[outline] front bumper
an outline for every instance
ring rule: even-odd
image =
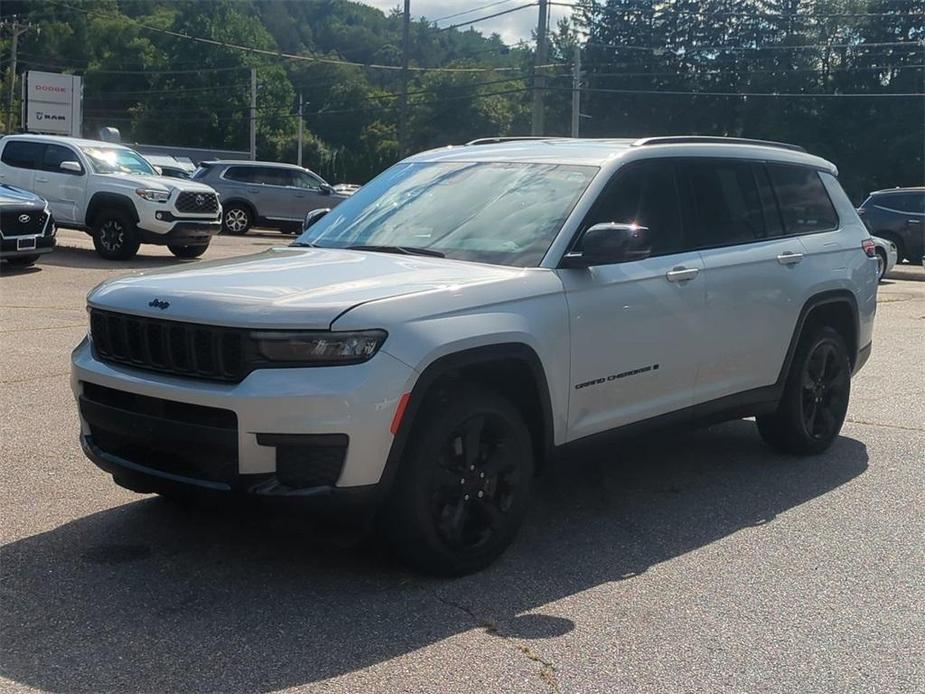
[[[239,383],[222,383],[165,375],[98,361],[87,338],[72,353],[71,385],[80,407],[81,442],[87,456],[123,486],[139,491],[167,491],[178,488],[222,495],[236,494],[310,506],[350,506],[365,498],[380,480],[392,443],[391,422],[401,395],[410,390],[415,372],[383,351],[364,364],[336,367],[263,369],[252,372]],[[329,446],[333,436],[345,446],[333,483],[313,485],[309,474],[304,486],[292,486],[293,472],[306,459],[301,444]],[[111,392],[124,398],[101,404],[97,391]],[[143,407],[123,403],[141,400]],[[112,435],[121,437],[114,446]]]
[[[36,237],[13,237],[0,239],[0,258],[8,258],[22,256],[30,256],[39,255],[51,252],[55,248],[56,242],[56,237],[48,235]],[[34,246],[30,245],[34,238]]]
[[[145,243],[184,243],[188,245],[207,242],[209,237],[219,232],[221,228],[221,205],[216,212],[198,214],[178,211],[174,206],[173,200],[167,203],[156,203],[145,201],[136,201],[136,208],[138,215],[138,227]],[[183,236],[191,234],[201,240],[189,242]],[[174,239],[166,240],[169,234],[174,234]]]

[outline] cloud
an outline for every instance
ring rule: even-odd
[[[532,0],[485,0],[475,3],[470,0],[411,0],[411,14],[413,19],[424,17],[431,20],[462,12],[467,12],[459,16],[440,20],[438,26],[448,26],[527,4]],[[488,36],[496,32],[508,44],[532,40],[532,33],[536,27],[538,11],[536,5],[471,25],[476,30]],[[391,10],[403,6],[398,0],[358,0],[363,3],[377,8],[387,13]],[[559,18],[570,16],[571,11],[568,7],[552,6],[550,10],[550,26],[554,27]],[[483,7],[494,2],[499,3],[490,7]],[[475,10],[476,6],[485,8],[480,10]],[[460,27],[461,32],[468,27]]]

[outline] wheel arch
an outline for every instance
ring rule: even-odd
[[[133,201],[127,196],[123,194],[111,192],[97,192],[91,198],[88,204],[85,222],[88,228],[93,228],[99,214],[108,209],[116,209],[129,214],[132,220],[136,225],[139,221],[139,217]]]
[[[854,294],[846,289],[837,289],[818,293],[807,300],[801,310],[776,385],[783,388],[799,342],[805,331],[816,325],[829,325],[836,329],[845,340],[852,369],[858,364],[858,355],[861,347],[858,343],[860,332],[860,321],[857,300]]]
[[[509,342],[469,348],[438,357],[424,368],[413,387],[392,444],[380,482],[382,497],[386,496],[395,478],[416,420],[429,395],[444,384],[449,385],[454,381],[479,382],[509,398],[522,411],[534,444],[537,464],[541,469],[554,447],[552,400],[542,361],[534,349],[525,343]]]
[[[226,200],[221,201],[223,215],[231,206],[238,206],[246,208],[249,212],[251,217],[251,225],[253,226],[257,219],[257,214],[255,206],[245,198],[239,197],[233,197]]]

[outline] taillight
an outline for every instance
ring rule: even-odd
[[[876,246],[873,240],[868,238],[862,241],[861,246],[862,249],[867,256],[871,258],[875,257],[876,253]]]

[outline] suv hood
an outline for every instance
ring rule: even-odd
[[[150,175],[118,174],[98,174],[110,179],[115,183],[124,185],[133,189],[138,188],[146,188],[169,191],[177,190],[184,191],[214,193],[213,189],[207,185],[192,180]]]
[[[145,272],[105,282],[89,293],[88,303],[95,308],[180,321],[239,327],[328,329],[341,314],[363,303],[427,291],[458,290],[470,285],[498,282],[521,277],[523,269],[487,265],[437,258],[359,251],[327,249],[275,248],[261,254],[198,264],[194,267]]]

